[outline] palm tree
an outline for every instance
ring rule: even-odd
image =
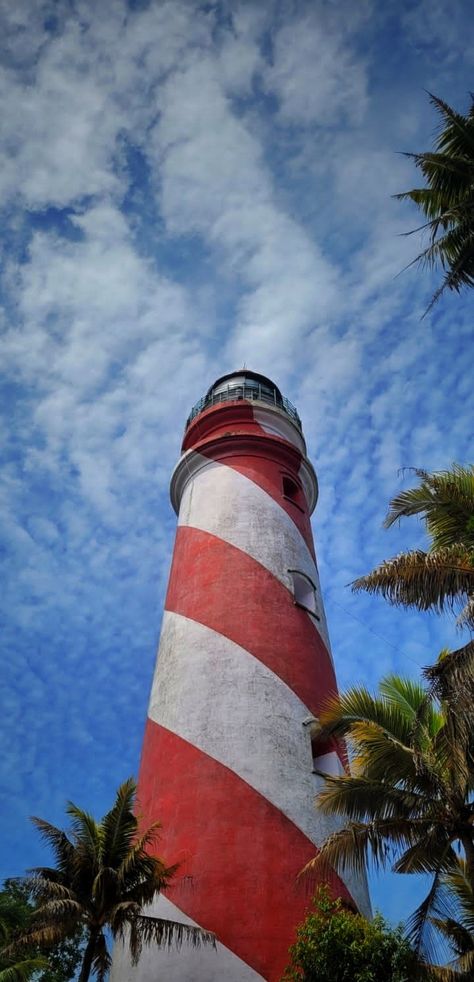
[[[324,813],[341,815],[347,822],[347,826],[331,835],[304,871],[326,876],[332,867],[342,874],[346,868],[362,872],[369,857],[381,868],[390,866],[394,872],[431,874],[432,882],[427,895],[412,917],[410,931],[418,951],[422,947],[428,919],[436,910],[436,904],[446,884],[444,877],[456,870],[458,851],[465,857],[466,878],[474,889],[474,769],[472,765],[473,733],[472,671],[469,697],[458,716],[455,679],[460,663],[455,653],[443,653],[439,662],[425,673],[429,686],[394,676],[381,681],[379,695],[373,696],[363,687],[354,688],[330,702],[321,717],[323,740],[333,737],[347,740],[350,750],[352,773],[337,777],[325,775],[325,786],[318,796],[318,806]],[[474,662],[474,642],[470,642],[469,658]],[[468,659],[465,646],[463,660]]]
[[[72,803],[66,808],[72,822],[69,834],[38,817],[32,820],[55,855],[56,866],[34,868],[30,890],[39,903],[32,928],[22,936],[22,945],[52,945],[70,935],[82,924],[86,929],[86,944],[78,982],[87,982],[92,971],[99,982],[104,982],[111,964],[106,935],[109,930],[114,939],[123,940],[129,945],[133,963],[138,961],[143,944],[180,945],[184,940],[196,946],[205,943],[215,944],[213,935],[181,923],[151,916],[143,910],[171,880],[177,867],[168,867],[148,851],[156,844],[160,826],[157,822],[142,831],[134,811],[136,785],[130,778],[118,790],[114,804],[110,811],[99,821]]]
[[[47,962],[44,957],[38,956],[24,958],[17,962],[14,956],[6,957],[0,951],[0,982],[28,982],[35,973],[47,967]],[[25,927],[24,906],[15,901],[13,897],[8,897],[3,894],[0,898],[0,943],[4,946],[12,942],[16,935]]]
[[[445,939],[455,956],[448,967],[431,966],[431,976],[435,982],[472,982],[474,975],[474,888],[463,860],[459,858],[457,867],[443,877],[442,889],[434,908],[435,916],[430,919],[435,928]]]
[[[413,469],[419,480],[418,485],[400,493],[391,500],[388,514],[384,524],[388,528],[404,516],[421,515],[431,542],[428,551],[416,550],[404,553],[382,563],[370,573],[355,580],[352,585],[353,591],[364,590],[370,593],[381,593],[391,604],[416,607],[417,609],[442,611],[447,608],[460,610],[459,623],[474,629],[474,466],[463,467],[455,464],[449,470],[431,473],[421,469]]]
[[[428,310],[432,307],[447,288],[458,292],[464,287],[472,287],[474,283],[474,96],[471,94],[471,105],[466,115],[459,114],[442,100],[431,94],[429,98],[441,117],[442,127],[435,143],[435,152],[415,153],[407,154],[421,171],[426,183],[426,187],[414,189],[395,196],[400,199],[410,199],[416,204],[427,218],[427,223],[421,227],[429,231],[429,244],[413,261],[432,268],[439,262],[444,272],[444,276],[429,305]]]

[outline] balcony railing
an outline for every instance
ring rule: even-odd
[[[274,406],[287,414],[300,430],[302,430],[301,420],[296,409],[289,400],[282,396],[275,388],[272,392],[268,387],[254,383],[250,385],[244,384],[229,385],[223,390],[220,386],[219,391],[212,391],[202,398],[193,406],[186,423],[186,428],[198,414],[206,409],[223,402],[244,400],[262,402]]]

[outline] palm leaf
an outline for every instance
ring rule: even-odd
[[[48,963],[46,959],[38,956],[38,957],[26,959],[0,970],[0,982],[29,982],[32,976],[44,969],[48,968]]]
[[[382,819],[407,819],[411,817],[423,817],[423,808],[426,804],[426,796],[394,786],[389,781],[375,780],[365,776],[332,776],[321,773],[325,780],[325,785],[317,797],[318,809],[326,814],[336,814],[347,818],[352,821],[365,821],[374,823]]]
[[[112,964],[112,960],[108,951],[105,937],[102,931],[96,941],[92,963],[92,968],[96,978],[96,982],[106,982],[109,975],[110,969]]]
[[[101,836],[102,860],[105,865],[117,868],[126,856],[131,846],[137,830],[137,820],[133,812],[133,807],[136,791],[136,785],[133,779],[128,779],[119,787],[113,807],[103,818],[101,824]]]
[[[36,827],[40,834],[52,851],[56,860],[56,868],[54,872],[57,878],[61,875],[68,875],[74,860],[74,846],[64,831],[59,829],[43,819],[34,816],[30,819]]]
[[[421,515],[425,522],[427,531],[432,541],[430,551],[461,543],[470,548],[474,548],[474,466],[464,467],[454,463],[450,469],[431,474],[420,468],[409,468],[421,481],[416,487],[402,491],[391,499],[384,525],[387,529],[403,517]]]
[[[118,877],[121,883],[133,883],[137,877],[141,878],[144,869],[143,863],[147,848],[154,846],[158,840],[161,828],[161,823],[155,822],[141,835],[135,840],[122,860],[118,869]],[[164,876],[163,886],[166,886],[166,868],[162,863],[163,878]],[[154,858],[155,866],[158,861]]]
[[[436,952],[431,927],[430,916],[435,908],[436,903],[439,893],[442,888],[441,873],[437,871],[434,875],[432,883],[427,895],[408,920],[406,927],[407,936],[413,946],[415,951],[418,955],[423,951],[427,959],[432,960],[436,957]]]
[[[462,286],[473,286],[474,280],[474,96],[470,110],[466,116],[459,114],[437,97],[430,95],[430,100],[440,115],[443,126],[436,140],[434,152],[409,154],[421,172],[426,182],[426,188],[417,188],[396,197],[412,200],[430,220],[431,245],[415,258],[414,262],[432,263],[439,261],[446,274],[439,288],[434,295],[428,309],[432,307],[446,289],[458,291]],[[447,234],[437,237],[440,228]]]
[[[372,594],[380,594],[393,605],[411,606],[421,610],[434,610],[441,612],[447,607],[453,609],[474,593],[474,569],[471,556],[462,545],[445,548],[432,553],[426,553],[420,550],[404,553],[384,562],[367,575],[357,579],[351,584],[354,592],[362,590]]]
[[[320,714],[320,721],[322,728],[320,739],[324,740],[331,736],[342,737],[350,734],[353,724],[364,722],[378,726],[388,735],[403,745],[408,745],[412,728],[413,716],[394,702],[390,702],[387,698],[376,698],[363,687],[353,687],[344,694],[333,697],[324,704]],[[420,687],[420,699],[422,693]]]
[[[184,943],[197,947],[204,945],[216,946],[216,940],[214,934],[193,926],[170,920],[143,915],[138,915],[131,920],[129,927],[129,941],[132,963],[136,965],[144,945],[154,944],[160,947],[174,947],[178,948]]]
[[[314,858],[308,862],[301,872],[302,876],[315,876],[319,879],[327,879],[335,871],[341,874],[350,871],[361,876],[365,875],[368,859],[372,858],[376,866],[383,869],[390,864],[390,856],[393,847],[405,847],[413,833],[411,823],[407,822],[403,823],[400,819],[382,819],[376,822],[365,823],[361,822],[348,822],[347,827],[330,835]]]
[[[77,850],[80,849],[82,858],[79,862],[83,862],[84,856],[87,856],[91,865],[96,866],[99,860],[99,849],[100,845],[99,836],[99,826],[92,815],[77,806],[72,802],[68,802],[66,809],[67,814],[72,818],[71,827],[72,833],[75,843],[74,858],[77,862]]]

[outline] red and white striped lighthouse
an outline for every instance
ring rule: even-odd
[[[320,707],[336,686],[309,519],[317,500],[317,480],[306,449],[297,412],[267,377],[244,370],[219,378],[192,412],[185,431],[181,457],[172,477],[171,496],[178,523],[155,676],[152,689],[139,780],[139,807],[146,823],[159,820],[164,828],[161,849],[168,863],[180,863],[174,886],[156,904],[155,913],[198,925],[216,933],[218,947],[165,952],[146,948],[137,968],[131,968],[124,951],[115,953],[113,982],[152,982],[162,978],[170,982],[278,982],[288,960],[288,948],[308,905],[307,887],[296,876],[336,824],[315,810],[314,797],[320,781],[313,767],[333,773],[343,771],[342,751],[336,746],[317,746],[317,720]],[[366,883],[358,879],[343,882],[334,876],[333,889],[365,911],[369,910]]]

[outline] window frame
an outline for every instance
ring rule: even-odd
[[[294,604],[307,612],[319,622],[322,620],[320,611],[319,596],[319,592],[317,586],[308,574],[297,568],[289,568],[287,572],[291,574],[293,583],[293,600]],[[295,574],[300,577],[312,588],[314,600],[314,610],[303,601],[297,598],[295,587]]]

